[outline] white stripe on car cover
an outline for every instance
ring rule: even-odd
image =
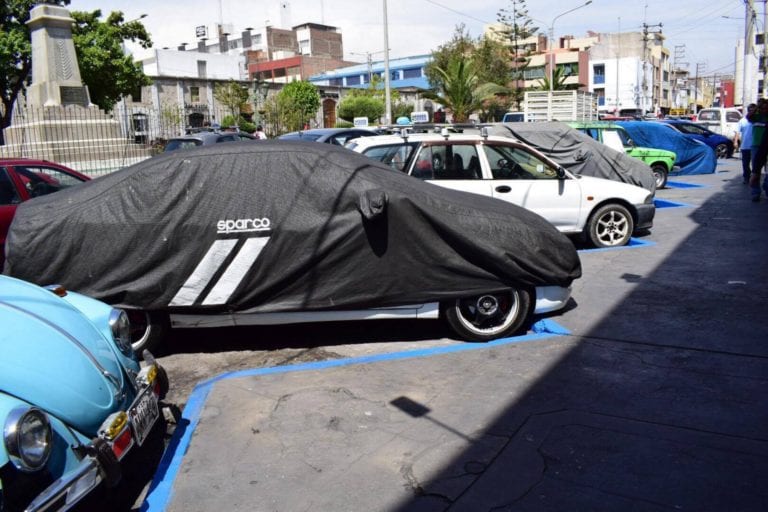
[[[258,257],[260,253],[269,240],[269,237],[248,238],[245,243],[224,273],[204,300],[202,305],[218,305],[225,304],[231,295],[235,290]]]
[[[224,239],[215,241],[193,272],[179,290],[168,306],[185,306],[192,305],[198,298],[222,264],[234,248],[238,241],[237,239]]]

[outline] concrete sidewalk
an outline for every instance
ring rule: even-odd
[[[199,385],[187,403],[182,420],[142,509],[153,511],[284,511],[311,510],[348,511],[621,510],[762,511],[768,509],[768,400],[768,325],[768,200],[753,204],[741,179],[739,160],[730,159],[715,174],[669,178],[677,187],[657,192],[660,203],[653,232],[635,247],[581,253],[585,276],[574,284],[575,308],[536,324],[541,332],[486,344],[458,344],[417,351],[233,373]]]

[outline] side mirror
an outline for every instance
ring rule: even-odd
[[[567,176],[566,175],[563,168],[558,166],[556,170],[557,178],[559,179],[563,179]]]

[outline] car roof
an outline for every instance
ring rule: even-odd
[[[438,133],[409,133],[406,137],[396,134],[371,136],[359,138],[354,140],[358,147],[364,147],[412,142],[437,141],[469,141],[473,142],[483,140],[488,140],[500,142],[519,142],[516,138],[512,137],[493,135],[485,137],[479,134],[451,133],[446,136]]]
[[[19,157],[13,157],[11,158],[0,158],[0,165],[4,165],[15,166],[19,165],[36,166],[50,166],[58,169],[67,174],[69,174],[79,179],[86,180],[91,180],[89,176],[67,166],[59,163],[47,160]]]

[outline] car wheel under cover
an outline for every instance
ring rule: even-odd
[[[724,143],[720,143],[722,144],[718,144],[715,148],[716,155],[719,159],[728,157],[728,148],[726,144]]]
[[[481,295],[468,298],[458,299],[451,303],[444,305],[444,315],[449,325],[460,338],[472,341],[487,341],[506,336],[511,336],[523,327],[527,320],[531,311],[531,293],[523,289],[513,289],[507,292]]]
[[[613,247],[626,245],[629,241],[634,229],[634,221],[629,211],[624,206],[617,204],[606,204],[597,209],[590,218],[588,225],[588,240],[596,247]]]
[[[126,310],[131,322],[131,344],[134,351],[139,358],[144,350],[154,351],[162,341],[170,329],[168,316],[164,313],[139,310]]]
[[[660,164],[654,164],[652,167],[652,171],[656,184],[656,189],[661,189],[666,187],[668,176],[668,172],[665,165]]]

